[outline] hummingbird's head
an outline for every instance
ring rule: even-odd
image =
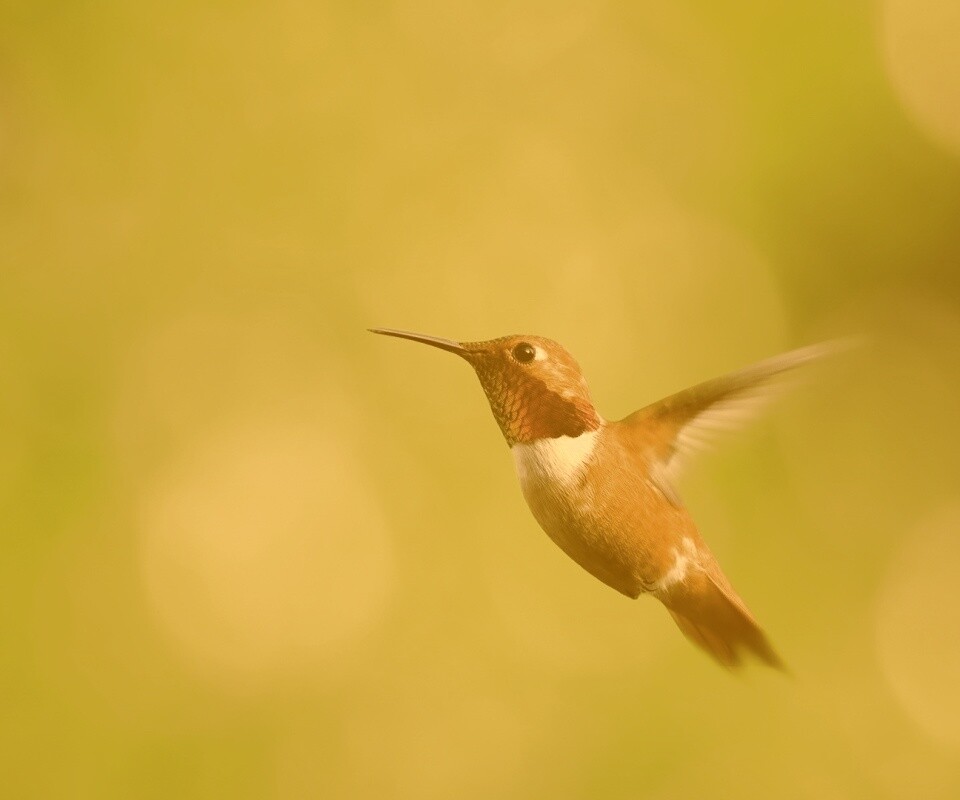
[[[537,336],[513,335],[487,341],[461,343],[450,340],[389,329],[370,329],[376,333],[419,341],[459,355],[473,365],[508,445],[564,436],[574,437],[600,427],[602,420],[592,405],[587,385],[576,361],[562,346],[552,340]]]

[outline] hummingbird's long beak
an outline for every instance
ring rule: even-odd
[[[447,351],[452,352],[465,358],[470,354],[469,350],[459,343],[451,340],[415,333],[392,329],[380,328],[370,328],[369,331],[378,334],[406,339],[430,345]]]

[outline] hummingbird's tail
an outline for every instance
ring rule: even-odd
[[[773,668],[786,671],[786,667],[745,605],[716,567],[717,576],[711,575],[711,571],[697,571],[666,592],[658,593],[658,597],[667,607],[681,631],[693,642],[707,652],[725,667],[734,668],[741,666],[743,652],[751,653]]]

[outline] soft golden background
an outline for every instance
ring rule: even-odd
[[[6,798],[71,798],[954,798],[960,796],[960,9],[955,0],[631,3],[555,2],[48,2],[8,0],[0,8],[0,775]],[[526,331],[558,338],[581,360],[602,413],[615,418],[681,387],[799,344],[857,332],[866,346],[812,372],[802,389],[692,473],[683,490],[708,540],[792,667],[793,681],[757,667],[733,678],[690,647],[655,601],[628,602],[578,569],[537,528],[520,498],[509,457],[469,368],[442,352],[365,334],[368,325],[403,327],[468,340]]]

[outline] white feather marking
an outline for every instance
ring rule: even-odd
[[[689,567],[697,565],[697,551],[694,543],[689,537],[684,537],[681,543],[681,548],[674,548],[675,559],[672,566],[657,583],[657,589],[663,591],[685,580]]]
[[[585,432],[576,437],[563,436],[554,438],[542,438],[530,443],[517,443],[511,447],[518,475],[522,484],[531,479],[568,484],[576,480],[591,458],[600,429]]]

